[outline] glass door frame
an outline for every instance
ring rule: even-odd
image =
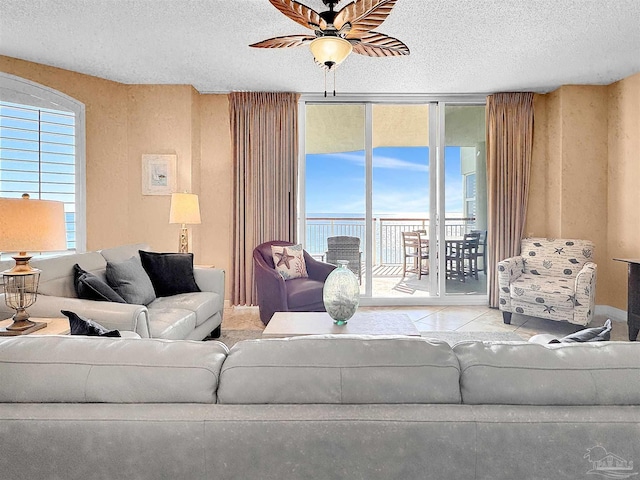
[[[346,104],[353,103],[362,104],[365,108],[365,241],[368,250],[373,242],[372,201],[373,176],[372,172],[373,160],[373,104],[429,104],[429,196],[430,200],[429,215],[436,220],[429,222],[429,238],[437,239],[439,255],[431,255],[429,261],[431,271],[437,271],[439,275],[430,275],[429,296],[413,298],[406,297],[372,297],[372,269],[373,255],[365,254],[365,296],[361,297],[360,305],[367,306],[473,305],[486,305],[488,301],[488,294],[463,295],[446,293],[446,276],[441,273],[446,271],[444,250],[445,228],[445,180],[444,176],[445,132],[445,106],[450,105],[463,105],[477,106],[486,104],[486,95],[469,94],[465,95],[395,95],[377,96],[356,94],[336,97],[325,97],[316,94],[300,95],[298,106],[298,137],[299,152],[298,175],[298,242],[305,245],[306,229],[306,176],[305,121],[307,104]]]

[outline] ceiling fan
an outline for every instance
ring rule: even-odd
[[[336,12],[334,8],[341,0],[322,0],[330,9],[320,13],[294,0],[269,0],[280,12],[301,25],[314,31],[314,35],[294,35],[271,38],[249,46],[257,48],[289,48],[308,44],[317,63],[327,70],[331,70],[342,62],[352,51],[362,55],[378,57],[409,55],[409,48],[400,40],[372,30],[384,22],[394,6],[397,0],[355,0]]]

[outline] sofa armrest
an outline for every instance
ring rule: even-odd
[[[574,315],[574,319],[573,323],[584,325],[590,323],[593,318],[595,307],[596,279],[597,277],[597,265],[592,262],[586,262],[576,277],[575,282]]]
[[[43,295],[38,295],[36,302],[27,310],[32,317],[62,317],[61,310],[68,310],[95,321],[109,330],[117,329],[137,332],[141,337],[146,338],[150,336],[149,327],[148,311],[146,306],[111,302],[107,302]]]
[[[201,267],[196,266],[194,269],[194,276],[197,284],[201,291],[212,292],[220,294],[224,299],[225,287],[225,271],[219,268]]]
[[[499,262],[497,267],[498,271],[499,299],[499,308],[504,311],[511,312],[510,284],[523,274],[524,264],[521,256],[516,256],[505,259]]]

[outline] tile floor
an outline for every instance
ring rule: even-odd
[[[527,341],[531,336],[541,333],[553,334],[559,338],[579,330],[585,327],[562,322],[551,321],[517,314],[513,314],[511,324],[507,325],[503,323],[501,311],[482,306],[420,306],[418,307],[361,307],[360,311],[391,311],[397,313],[405,313],[411,318],[420,332],[433,331],[445,331],[514,332]],[[225,310],[222,328],[233,330],[261,330],[265,327],[260,320],[257,307],[232,307]],[[611,340],[624,341],[628,339],[626,322],[613,321]],[[601,326],[605,321],[606,317],[596,317],[590,326]]]

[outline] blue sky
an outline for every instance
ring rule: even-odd
[[[378,147],[373,150],[373,214],[397,214],[405,216],[427,216],[429,209],[429,147]],[[356,151],[330,154],[307,154],[306,159],[306,215],[320,213],[365,214],[365,158],[364,151]],[[447,213],[462,212],[462,177],[460,173],[460,147],[445,147],[445,204]]]

